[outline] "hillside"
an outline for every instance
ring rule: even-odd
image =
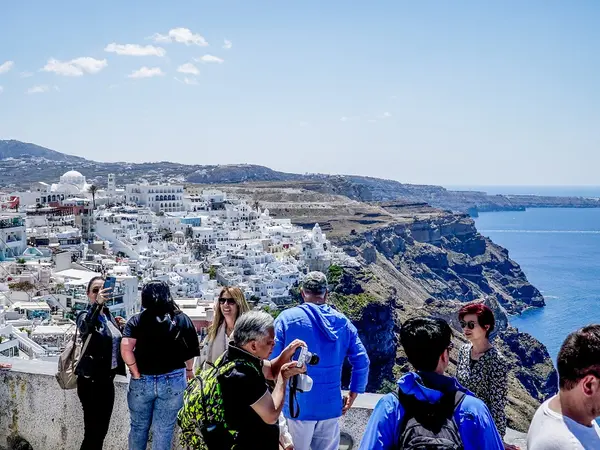
[[[484,192],[472,191],[452,191],[439,186],[405,184],[397,181],[353,175],[295,174],[276,171],[263,166],[243,164],[227,165],[188,165],[165,161],[150,163],[98,162],[62,153],[32,144],[12,140],[0,142],[0,186],[7,190],[25,189],[34,181],[56,181],[66,170],[76,169],[86,176],[88,181],[103,187],[110,172],[116,174],[118,183],[123,184],[145,181],[208,184],[258,184],[267,182],[325,194],[342,195],[361,202],[384,202],[402,199],[412,202],[422,202],[438,208],[475,215],[482,211],[519,210],[532,207],[568,207],[579,208],[600,207],[600,200],[576,197],[553,197],[502,195],[489,195]]]
[[[496,344],[507,358],[511,367],[508,414],[510,427],[525,432],[537,405],[556,391],[557,376],[546,348],[529,335],[510,327],[509,314],[519,314],[529,307],[543,307],[545,303],[542,295],[529,281],[517,263],[511,260],[507,251],[478,233],[470,217],[433,208],[423,203],[403,201],[367,204],[333,194],[320,194],[310,190],[275,187],[271,182],[259,185],[218,185],[221,189],[252,202],[256,201],[273,216],[290,218],[297,225],[310,229],[317,222],[333,243],[358,260],[360,267],[334,267],[329,274],[333,289],[330,300],[354,321],[371,359],[369,391],[385,391],[391,388],[391,381],[410,368],[396,336],[401,323],[408,318],[420,315],[434,315],[448,320],[454,328],[456,349],[453,353],[449,372],[453,374],[457,348],[465,342],[457,318],[457,311],[465,302],[482,300],[494,310],[498,321]]]

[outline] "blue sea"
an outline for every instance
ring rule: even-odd
[[[530,310],[519,316],[511,317],[511,324],[520,330],[531,334],[546,345],[554,361],[564,338],[572,331],[589,323],[600,323],[600,209],[530,209],[524,212],[505,212],[483,213],[476,221],[476,226],[481,233],[509,250],[510,257],[520,264],[530,282],[540,290],[545,297],[547,306],[540,309]],[[600,188],[589,189],[583,195],[600,197]],[[575,195],[571,189],[565,192],[556,187],[552,192],[556,195]]]

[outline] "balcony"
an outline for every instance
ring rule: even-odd
[[[0,229],[3,229],[19,227],[24,227],[25,225],[25,219],[20,217],[17,217],[13,218],[6,218],[0,219]]]
[[[0,449],[5,444],[8,437],[19,436],[28,441],[34,449],[50,449],[73,450],[79,449],[83,436],[83,415],[76,390],[65,391],[60,389],[55,379],[56,363],[36,360],[5,359],[0,357],[1,361],[9,361],[14,365],[12,370],[0,370],[0,423],[5,425],[0,426]],[[339,449],[358,449],[360,441],[373,408],[381,396],[376,394],[365,394],[358,397],[353,407],[341,420],[341,429],[345,442]],[[126,377],[116,376],[115,403],[109,431],[104,444],[104,450],[126,450],[129,427],[129,413],[126,400],[127,392],[127,381]],[[523,434],[508,430],[506,441],[526,449],[526,440]]]

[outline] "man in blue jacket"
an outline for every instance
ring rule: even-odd
[[[301,292],[304,301],[302,305],[291,308],[281,313],[275,322],[275,347],[272,356],[277,357],[289,343],[296,339],[303,340],[311,353],[316,353],[320,359],[319,364],[307,366],[307,373],[313,380],[313,388],[307,392],[298,392],[296,397],[299,410],[297,417],[292,417],[290,413],[289,396],[286,400],[284,411],[295,450],[338,450],[340,441],[339,417],[349,409],[359,393],[364,393],[368,379],[369,359],[355,327],[344,315],[327,304],[327,278],[322,272],[310,272],[303,281]],[[341,375],[343,363],[347,356],[352,368],[349,396],[342,398],[341,387]]]
[[[410,399],[413,405],[418,404],[422,411],[430,405],[439,405],[443,398],[457,398],[456,392],[461,391],[465,393],[457,407],[452,403],[454,421],[464,450],[503,450],[504,446],[487,406],[457,382],[455,378],[443,375],[449,363],[449,352],[452,347],[451,338],[452,332],[448,324],[443,319],[429,318],[414,318],[406,321],[401,327],[400,338],[408,359],[417,372],[409,372],[398,381],[399,393],[404,399]],[[377,404],[371,416],[361,443],[360,450],[389,450],[399,448],[398,444],[404,430],[404,425],[408,419],[405,415],[405,409],[395,394],[387,394]]]

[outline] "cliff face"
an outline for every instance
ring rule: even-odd
[[[379,259],[386,259],[381,266],[397,278],[396,287],[402,291],[408,289],[414,290],[414,283],[420,288],[410,296],[414,300],[424,301],[429,298],[467,302],[486,297],[494,297],[508,314],[519,313],[529,307],[544,306],[544,299],[538,290],[530,284],[519,266],[509,258],[508,251],[498,246],[478,233],[472,220],[464,215],[442,214],[427,218],[420,218],[391,226],[375,229],[362,234],[337,240],[347,253],[358,256],[368,265],[377,263]]]
[[[344,274],[335,281],[332,297],[335,303],[340,301],[336,293],[350,296],[340,309],[350,313],[371,358],[370,391],[393,389],[391,381],[410,368],[397,338],[397,333],[403,321],[411,317],[429,315],[445,318],[455,330],[455,347],[448,373],[454,374],[458,348],[465,343],[456,312],[466,302],[482,300],[491,307],[497,320],[497,336],[494,343],[506,357],[511,368],[507,412],[510,427],[525,432],[539,403],[555,393],[557,386],[557,376],[546,348],[531,336],[510,328],[508,314],[518,313],[529,307],[544,306],[544,299],[538,290],[529,283],[519,266],[508,257],[508,252],[482,236],[477,232],[471,219],[464,215],[436,214],[428,217],[419,217],[351,236],[341,237],[335,241],[362,263],[361,269],[344,268]],[[357,294],[362,295],[360,304],[356,302],[350,307]]]

